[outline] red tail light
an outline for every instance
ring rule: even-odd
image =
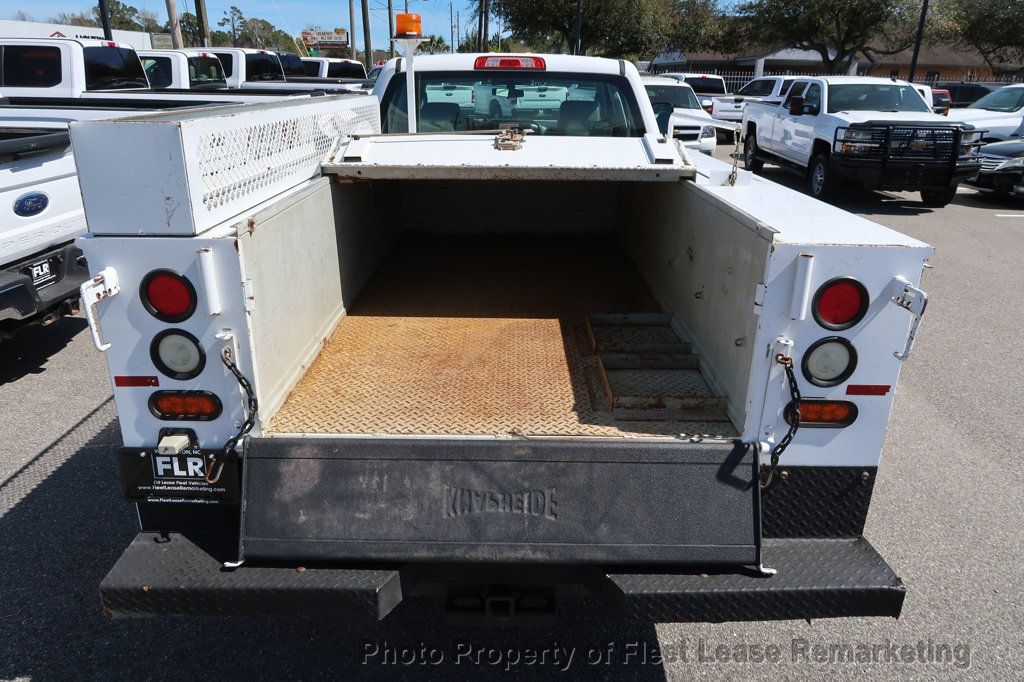
[[[188,279],[170,270],[156,270],[149,273],[144,279],[140,288],[140,294],[143,304],[149,312],[159,319],[166,322],[180,322],[190,317],[195,310],[197,301],[195,289]]]
[[[540,57],[528,56],[479,56],[474,63],[474,69],[508,69],[531,70],[541,70],[546,69],[546,63],[544,59]]]
[[[181,420],[200,421],[209,421],[221,415],[222,405],[218,397],[212,393],[205,391],[159,391],[152,394],[149,401],[150,412],[159,419],[175,421]]]
[[[847,329],[858,323],[866,314],[869,302],[868,293],[864,286],[854,278],[844,277],[828,281],[817,290],[813,302],[813,314],[816,321],[826,329],[835,330]]]

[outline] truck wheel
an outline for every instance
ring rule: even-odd
[[[957,186],[955,185],[942,190],[932,191],[921,190],[922,201],[925,206],[939,208],[946,206],[955,198]]]
[[[808,173],[808,182],[811,195],[816,198],[822,200],[826,200],[832,196],[834,183],[828,154],[821,153],[813,158]]]
[[[755,134],[751,133],[747,137],[744,143],[743,159],[744,167],[747,171],[755,172],[759,171],[763,168],[764,162],[757,157],[758,148],[757,147]]]

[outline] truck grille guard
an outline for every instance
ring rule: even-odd
[[[981,146],[980,138],[970,143],[965,153],[961,146],[965,131],[973,134],[980,131],[967,131],[959,126],[952,126],[890,123],[886,124],[853,125],[845,129],[862,131],[869,130],[872,134],[870,140],[855,140],[875,145],[865,153],[836,152],[846,156],[856,158],[877,159],[884,163],[888,161],[910,161],[948,163],[954,165],[959,161],[979,158],[972,152]],[[834,134],[833,149],[837,149],[842,142],[849,141],[840,137],[840,131],[845,128],[838,128]]]

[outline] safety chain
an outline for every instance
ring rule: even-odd
[[[801,421],[800,406],[801,396],[794,372],[792,358],[781,354],[776,354],[776,361],[784,367],[791,397],[790,409],[788,413],[789,421],[789,428],[786,434],[772,450],[770,456],[770,465],[761,467],[760,478],[760,486],[762,490],[768,488],[773,480],[781,455],[792,441],[800,426]]]
[[[218,481],[223,471],[225,461],[234,454],[237,445],[254,426],[258,408],[258,402],[251,384],[234,363],[230,348],[226,345],[221,352],[221,358],[224,364],[234,376],[238,383],[246,394],[248,415],[236,435],[227,440],[222,450],[211,453],[205,478],[207,483],[212,484]]]
[[[732,157],[732,166],[728,181],[730,186],[735,186],[738,176],[738,164],[739,156],[741,152],[740,147],[740,128],[738,124],[733,130],[734,136],[734,149],[731,155]]]

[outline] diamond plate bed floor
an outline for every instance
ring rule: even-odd
[[[736,435],[732,425],[719,414],[673,411],[643,386],[643,368],[605,370],[601,357],[602,343],[616,351],[617,363],[632,350],[629,339],[656,340],[670,350],[686,348],[664,323],[650,324],[651,318],[666,319],[633,266],[610,237],[541,237],[419,236],[407,233],[373,277],[265,431],[275,434],[500,435],[621,437],[691,434]],[[651,390],[692,391],[697,399],[714,395],[696,369],[664,369],[664,362],[651,372],[658,377]],[[615,411],[614,383],[628,385],[629,400],[660,407],[647,416],[630,409],[626,420]],[[661,346],[637,345],[645,358]],[[627,320],[617,332],[608,320]],[[592,327],[589,316],[598,313],[602,321]],[[664,373],[683,372],[678,382]]]

